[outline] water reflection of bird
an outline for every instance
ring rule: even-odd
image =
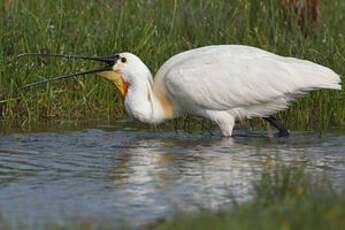
[[[236,119],[258,117],[262,117],[278,129],[280,136],[288,136],[288,130],[277,120],[270,115],[288,107],[289,102],[309,91],[323,88],[336,89],[341,89],[339,76],[328,68],[309,61],[288,57],[284,57],[253,47],[238,45],[219,45],[199,48],[180,53],[170,58],[158,71],[154,79],[148,67],[136,56],[130,53],[123,53],[102,57],[93,57],[29,53],[18,56],[38,55],[85,59],[106,62],[106,67],[79,73],[63,76],[29,84],[23,87],[26,87],[58,79],[94,73],[111,81],[120,91],[124,99],[124,104],[128,114],[142,122],[154,124],[178,117],[184,114],[190,114],[200,116],[211,120],[218,124],[224,136],[231,136]]]

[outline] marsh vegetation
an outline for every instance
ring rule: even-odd
[[[345,4],[345,0],[319,1],[318,21],[306,16],[303,24],[299,23],[301,11],[296,12],[292,4],[282,8],[281,1],[217,0],[183,0],[179,1],[139,0],[134,1],[80,0],[36,1],[2,0],[0,6],[0,229],[27,229],[26,215],[34,223],[51,214],[53,224],[44,225],[43,229],[118,229],[113,218],[124,220],[124,224],[149,219],[149,224],[136,225],[141,229],[345,229],[344,217],[345,213],[344,179],[345,83]],[[214,125],[204,119],[187,116],[167,122],[153,132],[145,125],[128,121],[122,103],[122,97],[111,84],[95,76],[80,77],[21,90],[24,84],[94,67],[98,64],[80,60],[64,60],[44,57],[16,58],[19,53],[30,52],[103,56],[122,51],[134,52],[147,64],[153,73],[170,57],[179,52],[197,47],[217,44],[241,44],[259,47],[278,54],[306,59],[329,67],[342,76],[343,91],[327,90],[315,91],[291,104],[289,109],[276,115],[292,130],[296,130],[289,139],[270,139],[266,134],[252,137],[224,139],[208,134]],[[59,215],[60,208],[65,208],[69,214],[76,210],[86,210],[91,209],[92,217],[80,214],[81,219],[69,222]],[[242,121],[237,124],[242,128],[270,129],[266,123],[260,118],[249,121]],[[187,206],[177,210],[177,215],[171,215],[176,203]],[[188,208],[195,203],[200,206],[197,212],[188,212]],[[103,212],[110,215],[110,221],[103,221],[103,215],[92,215]],[[313,129],[333,132],[299,132]],[[207,205],[216,203],[216,211]],[[130,225],[119,229],[132,229]]]
[[[317,22],[307,18],[301,27],[297,22],[299,16],[291,6],[284,10],[279,1],[241,1],[237,0],[229,1],[220,0],[214,1],[149,1],[145,0],[133,1],[99,1],[93,0],[86,2],[61,0],[57,2],[40,1],[36,2],[4,0],[0,4],[1,22],[0,31],[0,118],[3,126],[18,126],[27,127],[36,123],[63,120],[94,119],[109,120],[122,118],[124,114],[121,97],[111,84],[97,77],[92,76],[82,77],[35,87],[25,90],[20,90],[21,86],[27,83],[90,68],[97,64],[78,60],[64,60],[42,57],[34,57],[18,60],[15,55],[26,52],[57,53],[87,55],[108,55],[121,51],[129,51],[138,55],[149,67],[153,73],[171,56],[179,52],[201,46],[220,44],[243,44],[259,47],[281,55],[298,57],[316,62],[331,68],[342,76],[345,71],[344,58],[345,43],[344,24],[345,1],[335,0],[330,3],[325,1],[319,2],[319,18]],[[314,92],[292,104],[290,109],[277,115],[292,129],[344,129],[345,121],[344,91],[339,92],[323,90]],[[164,125],[171,128],[198,129],[211,126],[209,122],[189,117],[184,117],[176,121],[168,122]],[[266,128],[262,119],[257,119],[250,123]],[[248,123],[242,121],[241,126],[248,127]]]

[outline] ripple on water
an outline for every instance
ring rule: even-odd
[[[217,208],[230,202],[234,198],[240,201],[250,199],[251,181],[257,177],[268,157],[294,163],[306,163],[309,170],[314,174],[326,173],[337,183],[343,185],[345,176],[345,135],[329,134],[320,135],[310,132],[295,132],[288,138],[268,138],[259,133],[251,137],[222,138],[217,135],[190,134],[183,132],[146,131],[115,125],[111,127],[104,126],[97,128],[66,131],[26,133],[17,133],[0,136],[0,207],[6,221],[15,225],[18,220],[28,226],[39,225],[49,221],[66,224],[76,216],[102,216],[113,220],[126,220],[135,225],[172,214],[177,208],[189,210],[200,207]]]

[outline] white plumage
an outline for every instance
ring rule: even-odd
[[[177,54],[164,63],[157,73],[154,80],[148,67],[136,56],[130,53],[124,53],[103,57],[96,57],[50,54],[26,53],[18,57],[35,55],[86,59],[108,63],[106,67],[75,74],[71,74],[25,85],[27,87],[54,80],[94,73],[111,81],[120,91],[124,98],[124,104],[128,114],[143,122],[156,124],[168,119],[172,119],[185,114],[189,114],[201,116],[216,122],[219,126],[224,136],[231,136],[235,120],[240,118],[263,117],[279,130],[281,136],[288,135],[288,130],[270,115],[288,107],[290,101],[312,90],[327,88],[341,90],[340,77],[330,69],[312,62],[290,57],[283,57],[254,47],[238,45],[218,45],[194,49]]]
[[[157,73],[153,81],[152,76],[145,64],[133,54],[123,53],[119,55],[127,58],[127,62],[118,71],[124,80],[129,83],[128,92],[124,102],[128,113],[141,121],[149,123],[158,123],[170,118],[174,118],[186,113],[201,116],[216,122],[225,136],[231,136],[235,120],[239,118],[265,117],[281,110],[286,109],[290,101],[311,90],[324,88],[335,89],[341,89],[339,76],[330,69],[312,62],[295,58],[281,56],[253,47],[237,45],[219,45],[199,48],[177,54],[164,63]]]

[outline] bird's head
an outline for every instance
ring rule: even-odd
[[[114,64],[110,73],[106,71],[97,73],[97,75],[102,76],[115,83],[119,78],[128,85],[134,85],[140,82],[145,81],[152,81],[152,76],[150,71],[147,67],[141,60],[140,58],[135,55],[131,53],[119,53],[117,61]],[[109,74],[112,76],[108,77],[108,75]]]
[[[99,68],[82,72],[70,74],[53,78],[31,83],[23,86],[21,89],[36,85],[56,80],[85,75],[90,74],[95,74],[99,76],[103,77],[112,82],[120,92],[124,98],[125,97],[129,86],[134,85],[141,81],[148,81],[152,84],[152,77],[151,73],[147,67],[136,55],[129,53],[120,53],[108,56],[97,57],[83,56],[68,55],[50,54],[28,53],[24,53],[17,56],[17,57],[30,56],[47,56],[67,58],[83,59],[102,62],[107,64],[105,65],[107,66]]]

